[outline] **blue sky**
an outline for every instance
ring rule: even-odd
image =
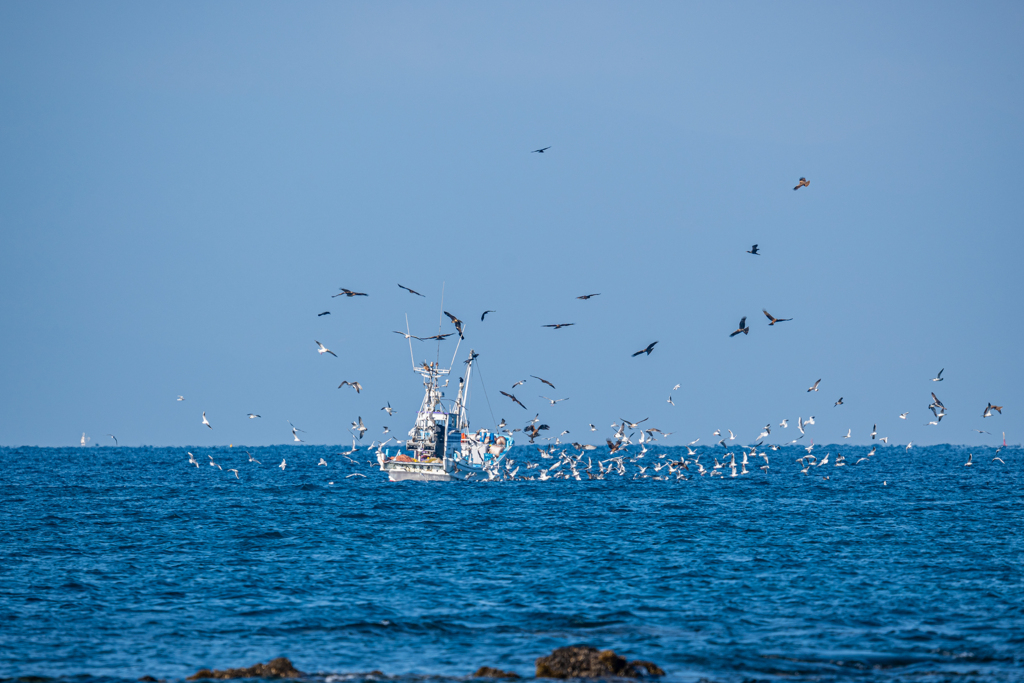
[[[84,431],[98,443],[114,432],[123,445],[287,444],[292,420],[312,443],[347,443],[349,423],[362,415],[371,437],[408,430],[422,391],[400,331],[408,314],[414,334],[435,334],[441,304],[469,323],[462,355],[475,348],[487,390],[474,382],[473,427],[504,417],[514,424],[533,415],[581,440],[604,439],[613,420],[647,418],[679,444],[727,427],[751,442],[765,423],[815,414],[814,441],[866,443],[873,424],[893,441],[973,443],[1022,440],[1021,272],[1024,111],[1024,6],[1013,3],[860,3],[840,6],[815,3],[99,3],[0,3],[0,384],[3,388],[0,445],[73,445]],[[497,393],[533,373],[553,381],[555,392],[533,380],[515,389],[527,412]],[[927,427],[932,389],[948,407],[942,424]],[[369,293],[368,298],[330,298],[340,286]],[[1006,407],[1002,416],[980,419],[989,401]],[[794,321],[768,327],[761,308]],[[727,337],[745,314],[751,334]],[[655,339],[660,342],[649,358],[630,355]],[[336,386],[345,379],[363,383],[361,395]],[[340,357],[318,356],[314,338]],[[547,408],[541,395],[570,400]],[[392,419],[379,410],[387,401],[398,410]],[[575,322],[556,332],[541,324]],[[397,282],[427,294],[413,298]],[[791,190],[802,175],[811,187]],[[204,409],[215,429],[199,424]]]

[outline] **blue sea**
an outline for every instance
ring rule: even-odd
[[[379,669],[390,679],[463,679],[484,664],[532,677],[535,659],[563,645],[584,643],[661,665],[668,681],[1024,681],[1024,452],[990,447],[883,447],[865,463],[866,447],[821,446],[814,454],[832,453],[830,464],[800,473],[798,446],[768,453],[771,469],[734,477],[654,480],[630,465],[626,476],[597,481],[514,481],[475,483],[389,483],[364,449],[345,460],[342,447],[277,446],[254,448],[1,448],[0,458],[0,678],[37,677],[96,682],[133,681],[144,675],[177,681],[201,669],[247,666],[281,656],[325,681],[381,678],[359,674]],[[512,457],[523,463],[539,459],[536,449],[517,446]],[[685,449],[654,449],[645,458],[681,458]],[[704,448],[702,464],[722,451]],[[607,457],[607,448],[587,454],[595,460]],[[838,451],[848,465],[833,466]]]

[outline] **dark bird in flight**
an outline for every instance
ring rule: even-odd
[[[339,389],[347,385],[352,387],[358,392],[356,394],[361,393],[362,385],[358,381],[352,382],[347,381],[343,381],[338,387]]]
[[[563,327],[572,326],[575,324],[573,323],[563,323],[559,324],[554,324],[542,325],[542,327],[557,329],[559,329]]]
[[[550,382],[540,377],[531,375],[529,376],[538,379],[538,380],[554,389],[556,389],[556,387]]]
[[[633,429],[637,429],[638,425],[648,420],[649,417],[635,423],[629,421],[621,418],[620,419],[628,428]]]
[[[541,431],[549,430],[550,428],[547,424],[535,425],[531,424],[524,428],[524,432],[530,437],[530,443],[534,443],[534,439],[536,439]]]
[[[340,293],[332,296],[334,298],[344,295],[348,297],[361,296],[368,296],[368,294],[356,292],[345,288],[340,288]]]
[[[456,333],[448,333],[444,334],[438,334],[420,339],[424,341],[429,340],[444,340],[448,337],[452,336]]]
[[[551,148],[551,146],[548,146],[543,148],[534,150],[530,153],[543,153],[547,150]]]
[[[988,403],[986,408],[983,414],[983,418],[990,417],[992,415],[991,411],[995,410],[1001,414],[1003,406],[998,406]]]
[[[425,298],[425,296],[418,292],[410,288],[404,286],[400,284],[397,286],[411,293],[412,294],[420,296]]]
[[[658,343],[658,341],[654,341],[647,346],[643,349],[632,354],[632,357],[635,357],[645,353],[649,356],[653,350],[654,346]]]
[[[481,316],[481,321],[484,321],[485,316],[489,313],[495,312],[497,311],[491,310],[485,310]]]
[[[324,311],[326,312],[319,313],[317,317],[320,317],[326,315],[330,315],[330,311]]]
[[[449,317],[452,322],[455,326],[458,333],[459,333],[460,339],[464,339],[463,328],[463,322],[455,316],[448,312],[444,310],[444,314]]]
[[[749,328],[746,324],[746,317],[744,316],[741,320],[737,329],[728,336],[733,337],[741,333],[745,334],[745,335],[749,333]]]
[[[577,299],[582,300],[588,300],[593,297],[600,295],[600,293],[595,293],[593,294],[589,294],[576,297]]]
[[[763,312],[770,321],[770,326],[774,325],[775,323],[780,322],[790,321],[793,319],[780,319],[776,318],[769,313],[763,308]]]
[[[834,407],[841,405],[843,405],[843,397],[841,397],[838,399],[839,400],[835,402]]]
[[[758,248],[758,244],[754,244],[751,249],[752,250],[748,250],[745,252],[751,254],[756,255],[760,255]]]
[[[799,179],[798,185],[794,187],[794,191],[800,188],[809,186],[810,182],[803,177]]]
[[[931,392],[934,402],[933,406],[934,405],[941,408],[945,411],[945,407],[944,405],[937,397],[934,393],[935,392]]]
[[[519,405],[524,409],[526,409],[525,405],[522,404],[513,394],[507,393],[503,391],[500,391],[501,394],[509,398],[515,403]]]

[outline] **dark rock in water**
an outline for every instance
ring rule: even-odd
[[[638,678],[644,675],[653,676],[661,676],[665,673],[661,668],[650,662],[639,660],[629,661],[610,650],[600,651],[593,647],[581,645],[557,648],[552,654],[536,659],[536,677],[541,678],[607,678],[611,677]],[[644,673],[639,672],[642,667]]]
[[[158,679],[149,675],[145,675],[137,680],[144,683],[157,683]]]
[[[218,670],[203,669],[185,680],[216,679],[267,678],[298,678],[304,676],[303,672],[297,670],[287,658],[281,657],[270,661],[266,664],[259,663],[249,668]]]
[[[472,676],[474,678],[510,679],[516,679],[520,678],[519,675],[513,672],[508,672],[498,669],[484,666],[479,668]]]

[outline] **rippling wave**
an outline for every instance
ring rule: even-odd
[[[356,466],[338,455],[339,447],[248,448],[262,464],[251,463],[241,448],[0,448],[0,676],[58,678],[68,681],[130,681],[145,675],[178,680],[202,668],[246,666],[282,655],[325,681],[381,680],[381,676],[355,672],[384,671],[388,680],[461,679],[485,664],[532,677],[534,659],[566,644],[585,643],[656,662],[668,671],[666,681],[814,680],[875,681],[1024,680],[1024,549],[1021,450],[1003,450],[997,463],[992,448],[884,448],[868,462],[802,475],[794,461],[805,449],[789,448],[770,453],[771,470],[734,478],[657,481],[616,477],[602,481],[519,481],[466,484],[389,483],[361,451]],[[852,464],[867,448],[820,446],[817,451],[843,452]],[[512,457],[523,462],[535,459],[537,450],[518,446]],[[186,449],[195,453],[201,467],[189,466]],[[658,449],[677,459],[685,450]]]

